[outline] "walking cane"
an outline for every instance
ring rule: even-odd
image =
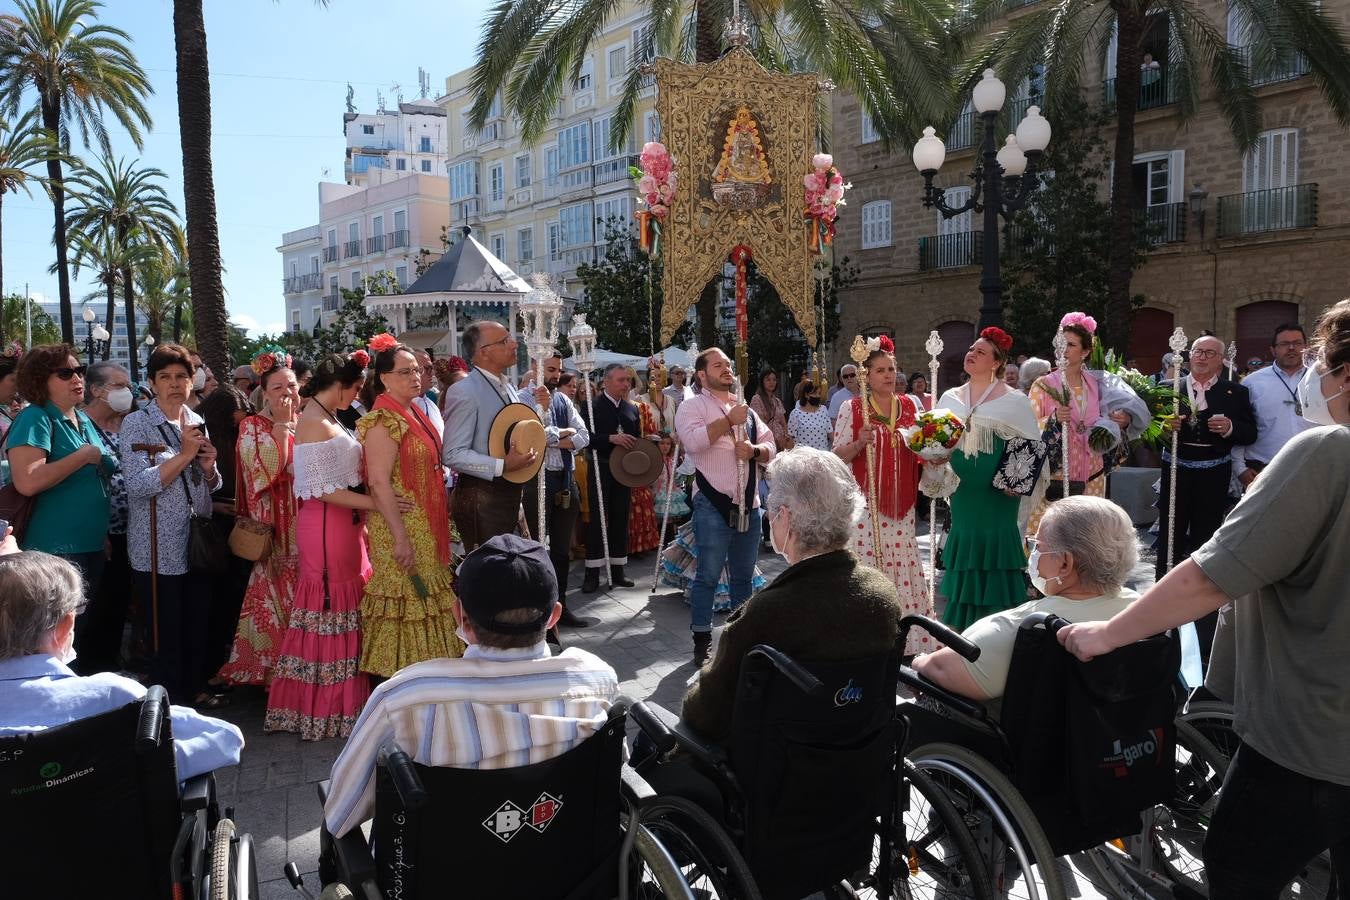
[[[1172,386],[1175,394],[1171,440],[1170,477],[1169,487],[1167,532],[1168,538],[1166,570],[1171,571],[1175,557],[1175,518],[1177,490],[1179,425],[1180,401],[1179,387],[1181,354],[1188,344],[1188,340],[1182,328],[1177,327],[1168,342],[1173,354],[1173,363],[1171,368]]]
[[[153,652],[157,657],[159,650],[158,583],[157,495],[150,495],[150,548],[152,624],[152,642]],[[154,467],[156,456],[168,448],[162,444],[136,443],[132,445],[132,452],[146,452],[149,466]]]
[[[1062,395],[1065,401],[1065,407],[1071,409],[1069,404],[1070,390],[1066,369],[1067,363],[1067,335],[1062,325],[1052,341],[1056,358],[1056,364],[1061,375],[1061,381]],[[1069,450],[1069,434],[1070,422],[1061,422],[1062,461],[1063,469],[1062,475],[1063,497],[1070,497]]]
[[[653,576],[652,595],[656,594],[663,555],[666,531],[668,526],[670,514],[671,498],[673,491],[673,477],[679,455],[680,447],[677,441],[674,445],[670,458],[666,462],[667,485],[665,495],[661,529]]]
[[[931,497],[930,502],[929,535],[929,609],[931,610],[935,601],[936,585],[936,559],[938,535],[937,514],[938,497]],[[937,330],[931,330],[924,347],[930,356],[930,367],[929,392],[932,399],[931,405],[933,409],[937,408],[939,359],[945,345]],[[918,397],[922,406],[922,396]]]

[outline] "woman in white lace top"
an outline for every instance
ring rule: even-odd
[[[363,385],[369,357],[363,350],[345,356],[331,354],[320,360],[302,394],[305,402],[297,426],[294,454],[294,492],[300,503],[296,529],[299,572],[293,607],[268,698],[265,729],[297,732],[305,741],[348,736],[369,694],[367,676],[356,671],[360,654],[360,603],[370,571],[364,535],[364,512],[375,508],[371,497],[361,492],[363,480],[362,448],[335,414],[349,407]]]

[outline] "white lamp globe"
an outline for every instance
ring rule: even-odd
[[[998,111],[1003,106],[1006,96],[1006,87],[996,76],[994,70],[990,68],[985,70],[982,78],[976,85],[973,92],[973,105],[975,110],[981,114]]]
[[[1016,136],[1017,142],[1024,152],[1043,152],[1047,147],[1051,137],[1051,127],[1049,123],[1041,114],[1038,106],[1030,106],[1026,115],[1016,129]]]
[[[940,138],[936,137],[934,128],[930,126],[924,129],[923,136],[917,141],[912,149],[911,156],[916,167],[920,173],[936,172],[941,168],[945,158],[945,146]]]
[[[997,153],[997,161],[1002,168],[1005,175],[1009,177],[1021,176],[1025,171],[1027,164],[1027,158],[1018,144],[1017,139],[1014,135],[1008,135],[1004,146]]]
[[[91,307],[86,306],[82,312],[82,320],[87,323],[92,323],[97,315]]]

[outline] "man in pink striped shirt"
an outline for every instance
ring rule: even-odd
[[[777,451],[773,435],[762,419],[735,397],[732,362],[719,348],[709,348],[698,355],[694,369],[694,395],[679,406],[675,420],[679,438],[696,469],[693,520],[697,560],[696,575],[690,591],[691,615],[695,666],[702,666],[710,656],[713,597],[722,571],[728,569],[731,603],[737,608],[749,598],[761,532],[761,512],[757,484],[763,466],[770,462]]]

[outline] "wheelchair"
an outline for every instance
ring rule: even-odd
[[[259,896],[252,837],[236,827],[229,809],[222,819],[216,800],[214,777],[210,773],[190,779],[179,791],[167,695],[161,686],[151,686],[143,698],[112,711],[45,730],[0,739],[0,844],[7,858],[6,896],[67,898],[109,896],[182,900],[248,900]]]
[[[675,854],[695,853],[708,867],[744,868],[727,838],[690,833],[687,846],[672,846],[640,823],[634,811],[641,802],[655,798],[651,789],[623,760],[627,700],[616,702],[603,729],[556,758],[521,767],[489,770],[425,766],[411,761],[407,753],[391,745],[382,752],[376,775],[375,812],[368,839],[359,827],[338,838],[321,828],[319,876],[327,896],[353,896],[366,900],[499,896],[592,900],[615,898],[692,900],[713,895],[692,892]],[[305,891],[295,866],[288,863],[284,870],[293,887]],[[326,802],[329,784],[318,785],[320,801]]]
[[[725,747],[709,744],[683,726],[674,715],[652,704],[635,704],[631,714],[661,754],[688,753],[697,769],[718,787],[726,829],[742,853],[764,900],[796,900],[818,891],[832,897],[930,897],[987,899],[994,896],[971,833],[945,794],[901,757],[908,724],[897,714],[896,687],[904,634],[890,652],[876,657],[842,661],[800,663],[767,645],[754,646],[742,661],[734,704],[732,734]],[[709,812],[692,799],[659,794],[641,804],[642,822],[657,832],[709,817]],[[905,620],[923,626],[943,641],[976,657],[979,651],[945,626],[915,616]]]
[[[1180,698],[1180,644],[1172,634],[1154,636],[1083,664],[1059,647],[1055,634],[1066,620],[1041,612],[1025,619],[1017,635],[999,722],[992,721],[984,705],[950,693],[909,669],[901,670],[900,681],[915,692],[913,746],[905,753],[913,765],[937,782],[971,827],[999,895],[1056,900],[1067,896],[1060,856],[1084,852],[1099,876],[1106,876],[1108,890],[1127,897],[1108,856],[1123,849],[1120,835],[1154,835],[1154,812],[1174,800],[1176,740],[1175,714]]]

